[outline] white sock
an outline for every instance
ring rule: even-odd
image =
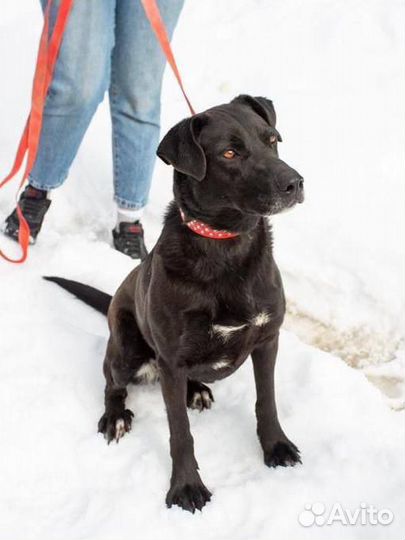
[[[120,223],[124,222],[128,222],[132,223],[136,221],[140,221],[142,217],[143,213],[143,208],[139,209],[129,209],[117,207],[117,219],[116,228],[118,231]]]

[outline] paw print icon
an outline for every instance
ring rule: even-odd
[[[325,518],[323,515],[325,511],[325,504],[318,502],[310,504],[306,504],[303,511],[298,515],[298,520],[301,525],[305,527],[309,527],[313,525],[321,526],[325,524]]]

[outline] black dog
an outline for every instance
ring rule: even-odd
[[[231,102],[184,120],[170,130],[160,143],[157,154],[166,163],[174,166],[174,200],[168,209],[163,230],[155,247],[142,264],[133,270],[121,285],[113,298],[90,287],[58,278],[50,278],[92,306],[108,314],[110,334],[104,366],[106,380],[105,411],[98,425],[108,441],[117,440],[130,430],[133,413],[125,407],[127,385],[155,375],[159,377],[168,416],[173,467],[170,488],[166,498],[167,505],[176,504],[192,512],[203,507],[211,495],[200,479],[186,408],[210,408],[213,397],[209,388],[203,384],[229,376],[251,355],[253,363],[257,394],[256,410],[258,435],[263,449],[265,464],[271,467],[293,465],[300,460],[298,449],[287,437],[279,424],[275,402],[273,374],[277,351],[279,330],[285,313],[285,301],[280,274],[272,255],[272,239],[266,217],[303,201],[303,178],[278,157],[277,143],[281,138],[275,127],[276,119],[274,108],[270,100],[242,95]]]

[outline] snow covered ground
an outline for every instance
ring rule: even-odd
[[[403,372],[399,356],[403,334],[404,186],[403,177],[404,121],[403,38],[403,0],[305,0],[221,0],[188,0],[173,42],[190,96],[198,111],[242,93],[272,97],[278,112],[282,156],[306,176],[307,200],[303,206],[274,220],[276,253],[284,278],[292,312],[281,342],[277,391],[281,418],[287,432],[303,453],[303,465],[293,469],[269,470],[263,465],[255,433],[253,377],[248,362],[235,376],[212,386],[217,401],[212,411],[190,415],[202,477],[215,496],[202,514],[192,516],[177,509],[169,511],[163,506],[170,470],[166,418],[158,386],[132,389],[128,403],[135,413],[134,430],[118,445],[107,446],[94,430],[102,409],[103,380],[101,366],[107,333],[104,319],[40,278],[44,273],[67,275],[113,292],[133,263],[109,248],[109,231],[113,222],[108,108],[101,107],[84,141],[68,182],[56,193],[44,230],[26,265],[17,267],[0,262],[0,400],[2,413],[0,476],[0,540],[35,539],[162,539],[199,537],[222,540],[258,540],[270,538],[373,539],[398,540],[404,536],[404,461],[403,412],[393,412],[376,386],[338,358],[304,344],[294,333],[321,348],[342,353],[343,359],[365,370],[391,400],[390,404],[400,409]],[[0,170],[7,173],[28,109],[28,96],[41,18],[37,2],[3,0],[0,22],[0,54],[2,69],[0,92]],[[326,517],[335,502],[352,512],[363,504],[394,512],[392,524],[344,525],[338,522],[303,527],[297,519],[307,503],[323,503]],[[160,231],[162,212],[171,195],[171,170],[160,163],[156,168],[150,206],[145,217],[148,244],[152,246]],[[163,131],[188,113],[171,76],[167,74],[163,97]],[[13,206],[14,185],[0,192],[0,220]],[[1,247],[11,253],[16,247],[1,237]]]

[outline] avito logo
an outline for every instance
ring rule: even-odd
[[[304,527],[317,526],[329,526],[335,523],[339,523],[342,525],[389,525],[394,520],[394,515],[392,511],[385,508],[380,510],[363,502],[357,508],[353,509],[344,508],[340,503],[336,503],[328,510],[324,504],[319,501],[314,503],[305,505],[305,509],[299,514],[298,519],[299,523]]]

